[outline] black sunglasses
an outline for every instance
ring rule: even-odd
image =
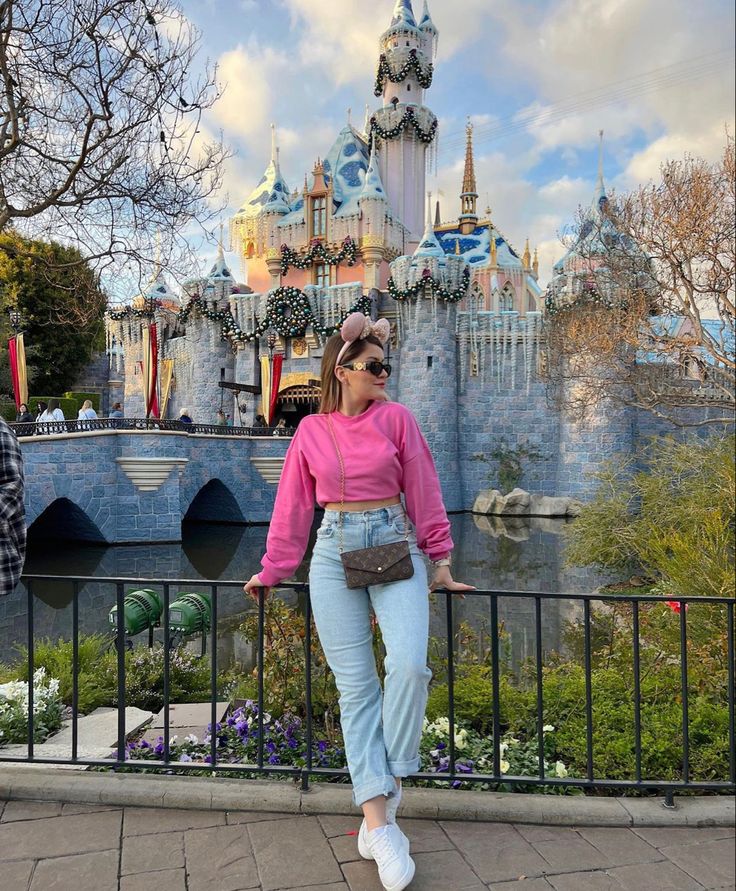
[[[376,377],[380,377],[384,371],[387,377],[391,376],[392,366],[388,363],[377,360],[371,360],[370,362],[356,361],[339,366],[351,370],[361,371],[366,370]]]

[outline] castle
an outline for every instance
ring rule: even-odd
[[[485,482],[488,454],[499,447],[537,456],[526,461],[522,486],[539,494],[585,496],[591,489],[588,476],[615,452],[631,452],[640,437],[654,432],[653,420],[633,410],[607,406],[584,425],[553,409],[538,375],[544,296],[538,282],[538,261],[527,243],[520,257],[499,229],[488,208],[479,216],[471,124],[467,125],[467,142],[457,219],[442,223],[438,204],[433,208],[426,191],[427,172],[435,162],[437,119],[425,101],[432,84],[438,34],[425,1],[421,18],[414,15],[411,0],[397,0],[389,26],[380,38],[374,93],[381,101],[360,132],[348,121],[323,159],[318,159],[300,191],[290,191],[282,175],[275,129],[270,161],[262,178],[230,223],[231,240],[242,271],[238,282],[220,241],[217,257],[207,276],[185,283],[181,297],[173,293],[159,270],[148,291],[123,310],[108,314],[108,345],[111,358],[110,401],[122,401],[127,417],[144,417],[150,408],[144,395],[151,322],[155,322],[159,361],[160,416],[176,418],[185,407],[197,423],[212,423],[219,406],[239,424],[251,425],[256,413],[268,413],[270,389],[278,381],[270,403],[291,428],[319,405],[319,365],[325,340],[356,309],[389,319],[392,326],[390,396],[413,409],[434,454],[449,510],[468,510]],[[567,256],[555,268],[555,287],[563,290],[575,258]],[[600,170],[596,201],[606,197]],[[236,384],[240,391],[219,387],[220,382]]]

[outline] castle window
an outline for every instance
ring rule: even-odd
[[[432,368],[433,364],[433,356],[429,355],[428,357],[427,355],[427,367],[428,369]]]
[[[328,264],[318,264],[315,268],[315,283],[317,287],[326,288],[330,286],[330,270]]]
[[[514,308],[514,289],[508,282],[503,289],[499,296],[499,311],[512,311]]]
[[[318,237],[324,236],[326,232],[326,197],[314,197],[312,208],[312,237]]]
[[[411,91],[411,84],[407,84],[407,92]]]

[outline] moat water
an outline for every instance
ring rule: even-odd
[[[63,576],[231,580],[242,581],[258,570],[267,534],[267,526],[184,524],[182,543],[123,546],[80,546],[68,543],[30,540],[25,572]],[[484,589],[579,593],[592,591],[607,579],[590,570],[565,567],[563,530],[566,521],[520,518],[497,520],[465,514],[451,516],[453,538],[456,543],[453,572],[455,578]],[[34,625],[37,638],[70,639],[72,624],[72,584],[62,581],[34,583]],[[218,662],[223,668],[235,661],[247,664],[252,661],[252,648],[245,643],[236,628],[252,606],[236,587],[221,589],[218,595]],[[506,648],[514,666],[535,654],[534,600],[504,597],[499,599],[499,617],[508,636]],[[6,661],[27,638],[27,593],[22,586],[11,596],[0,600],[0,661]],[[91,581],[80,587],[79,602],[80,630],[84,633],[109,633],[108,613],[115,600],[114,586]],[[580,615],[579,603],[563,599],[542,602],[542,639],[545,652],[560,649],[565,623]],[[488,644],[489,602],[487,597],[454,598],[454,625],[466,620],[479,633],[479,647]],[[431,633],[441,639],[446,637],[446,616],[443,596],[433,606]],[[296,573],[299,580],[306,580],[308,565],[306,560]],[[144,643],[145,634],[135,640]],[[198,649],[198,640],[189,643]]]

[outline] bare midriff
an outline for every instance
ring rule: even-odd
[[[399,504],[401,500],[398,494],[389,498],[371,501],[346,502],[342,505],[338,502],[329,502],[324,505],[325,510],[352,512],[356,512],[374,510]]]

